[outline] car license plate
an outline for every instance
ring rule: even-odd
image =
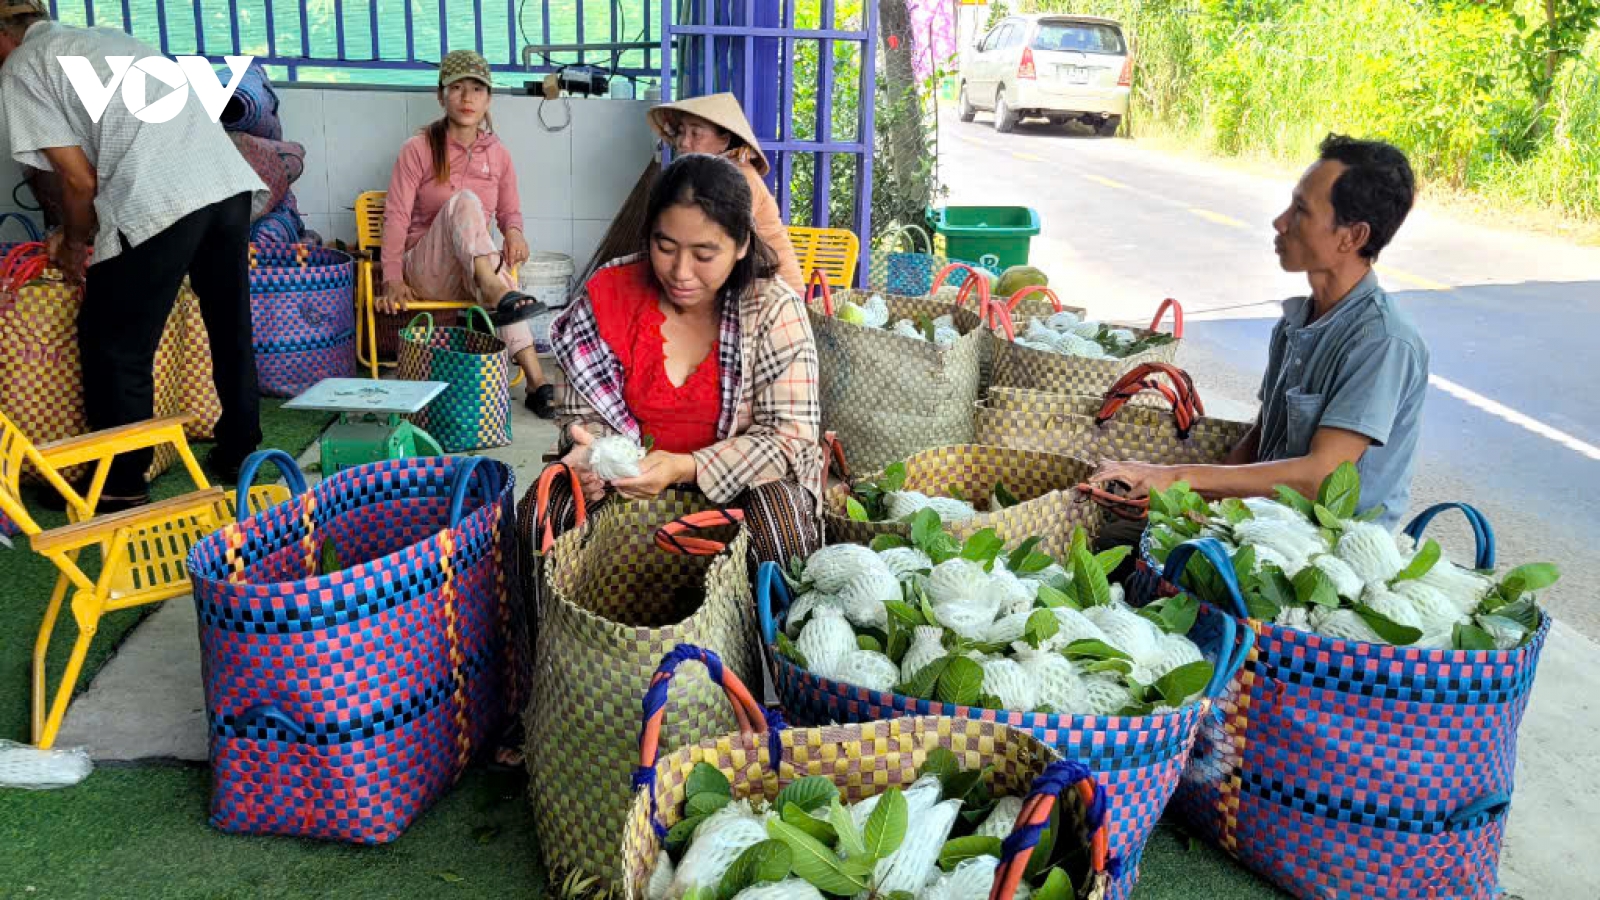
[[[1060,80],[1070,84],[1086,84],[1089,79],[1091,70],[1087,67],[1071,65],[1057,65],[1057,75]]]

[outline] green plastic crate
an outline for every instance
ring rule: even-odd
[[[974,260],[993,270],[1001,271],[1011,266],[1028,264],[1031,238],[1041,232],[1039,213],[1032,208],[1011,206],[946,206],[933,211],[932,225],[935,231],[945,239],[945,255],[953,259]]]

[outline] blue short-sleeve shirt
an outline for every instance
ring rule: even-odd
[[[1272,333],[1268,363],[1261,387],[1259,461],[1270,461],[1307,456],[1315,430],[1329,426],[1362,434],[1373,441],[1356,466],[1361,477],[1361,510],[1382,504],[1386,511],[1379,522],[1392,529],[1406,511],[1428,380],[1429,350],[1410,319],[1378,284],[1375,273],[1370,272],[1350,293],[1321,319],[1307,323],[1314,306],[1310,296],[1286,300],[1283,315]]]

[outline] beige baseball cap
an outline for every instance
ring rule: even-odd
[[[488,86],[493,87],[493,82],[489,65],[483,56],[471,50],[456,50],[448,53],[441,62],[439,73],[439,85],[443,87],[466,78],[476,79]]]

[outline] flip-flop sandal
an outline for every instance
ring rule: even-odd
[[[491,321],[499,328],[532,318],[548,310],[545,304],[533,297],[519,291],[512,290],[503,295],[491,315]]]

